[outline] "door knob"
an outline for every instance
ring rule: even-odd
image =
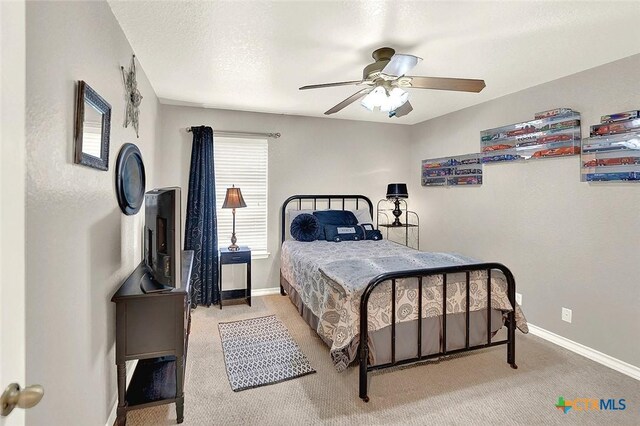
[[[8,386],[0,397],[0,416],[8,416],[17,405],[19,408],[28,409],[38,404],[44,395],[44,388],[40,385],[34,385],[21,389],[17,383],[13,383]]]

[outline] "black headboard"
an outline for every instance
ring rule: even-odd
[[[297,209],[301,211],[303,201],[312,201],[311,209],[315,210],[319,201],[325,203],[325,201],[328,209],[334,209],[345,210],[346,202],[354,203],[356,211],[358,210],[360,205],[364,203],[368,206],[371,217],[373,217],[373,204],[369,198],[363,195],[293,195],[284,201],[281,211],[281,244],[285,241],[286,235],[286,217],[287,207],[292,203],[297,203]]]

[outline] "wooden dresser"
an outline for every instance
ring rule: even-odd
[[[190,286],[193,251],[182,251],[182,280],[181,287],[159,293],[144,293],[140,286],[141,278],[150,271],[142,262],[125,281],[112,298],[112,302],[116,303],[116,357],[118,389],[117,425],[126,425],[126,411],[163,404],[176,403],[177,423],[183,422],[184,400],[184,376],[190,327]],[[126,387],[126,361],[138,360],[131,382]]]

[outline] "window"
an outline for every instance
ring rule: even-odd
[[[218,239],[219,247],[225,247],[229,245],[232,232],[232,209],[222,209],[227,189],[233,186],[240,188],[247,207],[236,209],[236,230],[237,244],[250,247],[253,255],[267,255],[267,189],[268,147],[266,139],[256,139],[217,137],[214,140],[214,152]]]

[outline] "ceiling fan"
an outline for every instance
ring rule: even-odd
[[[363,85],[367,86],[344,100],[325,112],[325,115],[334,114],[356,101],[361,100],[361,104],[371,111],[378,110],[388,112],[390,117],[400,117],[411,112],[413,108],[408,100],[408,93],[403,89],[412,88],[459,91],[479,93],[485,86],[485,80],[434,77],[408,76],[404,75],[417,65],[422,59],[416,56],[407,54],[396,54],[394,49],[389,47],[382,47],[371,53],[375,61],[364,68],[362,80],[349,81],[303,86],[301,90],[350,85]]]

